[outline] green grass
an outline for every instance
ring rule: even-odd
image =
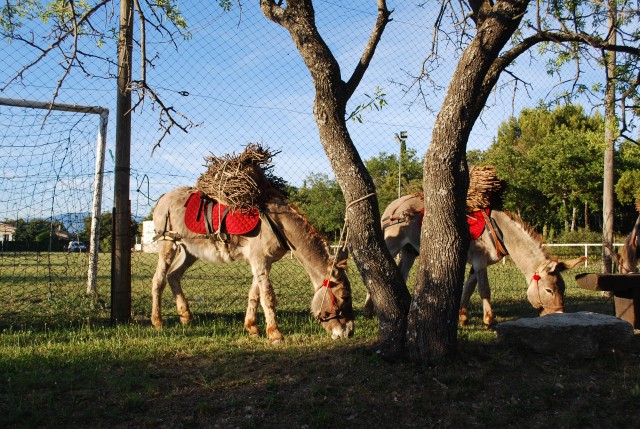
[[[167,324],[160,332],[152,329],[148,320],[150,305],[149,291],[155,256],[135,254],[132,295],[135,320],[130,325],[108,326],[109,304],[100,305],[84,297],[85,277],[70,275],[85,263],[81,255],[56,254],[48,257],[61,275],[51,284],[47,271],[37,267],[38,255],[20,257],[22,268],[10,268],[6,257],[0,258],[0,287],[13,309],[0,312],[0,427],[182,428],[207,427],[269,428],[282,426],[316,428],[333,426],[390,428],[407,427],[531,427],[535,426],[633,428],[640,417],[640,356],[636,353],[606,353],[591,361],[567,361],[561,357],[536,355],[498,345],[495,333],[481,325],[481,308],[476,295],[472,301],[470,325],[459,330],[459,359],[445,367],[427,368],[406,363],[389,364],[379,360],[369,347],[376,341],[377,323],[362,316],[364,289],[353,266],[350,270],[356,309],[356,334],[351,340],[333,341],[307,313],[312,293],[307,277],[295,261],[284,260],[274,267],[273,280],[279,300],[278,319],[286,342],[274,347],[263,337],[255,339],[246,336],[242,324],[250,276],[248,267],[240,263],[219,267],[199,264],[187,274],[183,285],[195,317],[190,327],[179,325],[169,290],[165,292],[164,310]],[[494,309],[499,321],[536,316],[526,299],[526,282],[512,264],[498,264],[490,269]],[[591,310],[612,315],[613,303],[595,293],[577,288],[573,278],[582,268],[563,275],[567,283],[567,311]],[[99,288],[104,303],[108,303],[108,266],[101,267]],[[44,274],[45,280],[31,281]]]

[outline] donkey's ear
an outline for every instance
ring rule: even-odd
[[[558,261],[555,265],[550,271],[552,272],[559,273],[566,270],[571,269],[575,267],[586,260],[587,259],[584,255],[580,257],[575,259],[564,261]]]

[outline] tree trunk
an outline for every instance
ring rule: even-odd
[[[605,53],[606,73],[605,100],[605,142],[604,165],[603,192],[603,244],[602,251],[603,273],[611,273],[613,268],[612,259],[608,249],[612,248],[613,240],[614,218],[614,163],[615,139],[615,131],[617,127],[617,120],[615,114],[615,96],[616,90],[615,79],[616,57],[615,50]],[[610,12],[609,19],[609,36],[608,40],[611,44],[616,42],[616,7],[614,1],[609,1]]]
[[[315,86],[314,114],[318,128],[321,142],[346,201],[349,238],[348,246],[365,285],[373,300],[379,321],[380,341],[377,345],[382,357],[392,360],[401,357],[406,333],[406,318],[411,298],[396,264],[384,243],[380,221],[380,213],[375,193],[375,186],[349,135],[345,120],[346,103],[357,86],[372,55],[389,15],[384,1],[378,0],[378,21],[364,55],[350,80],[346,84],[342,79],[339,65],[319,34],[315,25],[313,8],[311,0],[288,0],[284,9],[273,1],[261,0],[261,7],[265,16],[287,29],[310,72]]]
[[[464,277],[469,239],[466,217],[466,194],[468,186],[468,173],[466,161],[466,146],[470,132],[490,92],[495,85],[505,64],[496,61],[501,50],[518,27],[529,1],[496,2],[482,1],[471,1],[471,6],[474,10],[472,17],[476,22],[478,30],[476,35],[462,55],[448,88],[446,96],[433,128],[430,146],[425,158],[424,173],[424,184],[425,213],[421,234],[421,250],[417,283],[409,314],[407,340],[407,349],[410,359],[424,363],[439,364],[449,362],[456,352],[458,311]]]
[[[570,229],[572,232],[576,230],[576,223],[577,213],[577,209],[574,205],[572,208],[571,225],[571,229]]]
[[[590,231],[590,219],[589,206],[587,202],[585,202],[584,207],[585,225],[585,229],[586,231]]]
[[[130,226],[131,220],[129,195],[131,130],[131,68],[133,29],[133,2],[129,0],[121,0],[120,11],[120,34],[118,44],[118,86],[116,120],[116,133],[114,193],[113,233],[111,295],[111,318],[113,322],[129,322],[131,315],[131,230]]]

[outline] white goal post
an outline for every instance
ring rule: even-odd
[[[107,107],[95,106],[89,106],[74,104],[57,103],[53,102],[0,97],[0,105],[7,106],[46,110],[51,111],[66,111],[80,113],[94,114],[99,116],[99,126],[97,135],[95,167],[93,186],[93,195],[92,204],[88,271],[87,276],[87,294],[96,294],[97,271],[100,236],[100,222],[102,199],[106,143],[109,110]]]

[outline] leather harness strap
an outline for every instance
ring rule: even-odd
[[[495,247],[497,252],[500,259],[509,254],[503,241],[503,234],[494,219],[483,210],[482,209],[482,213],[485,220],[485,229],[489,230],[491,240]]]
[[[383,230],[388,227],[397,224],[406,222],[408,220],[406,216],[404,216],[404,212],[402,216],[387,216],[383,218],[382,217],[381,223],[382,221],[382,228]]]
[[[381,219],[382,227],[383,230],[390,226],[402,223],[409,222],[414,216],[420,212],[416,211],[412,209],[408,209],[403,211],[398,215],[393,214],[389,216],[386,216]]]
[[[282,231],[269,215],[266,211],[262,212],[262,213],[268,222],[271,228],[279,242],[281,246],[287,250],[294,250],[286,238]]]
[[[208,233],[206,234],[199,234],[192,238],[203,239],[210,239],[224,242],[226,243],[228,237],[223,228],[224,222],[222,222],[229,210],[228,208],[224,211],[220,221],[220,226],[217,232],[213,230],[211,218],[211,210],[205,209],[211,204],[211,200],[206,202],[202,198],[196,218],[198,221],[204,212],[206,226]],[[168,229],[170,225],[170,212],[167,212],[164,227],[162,232],[157,232],[152,241],[173,241],[177,242],[183,239],[182,234]]]

